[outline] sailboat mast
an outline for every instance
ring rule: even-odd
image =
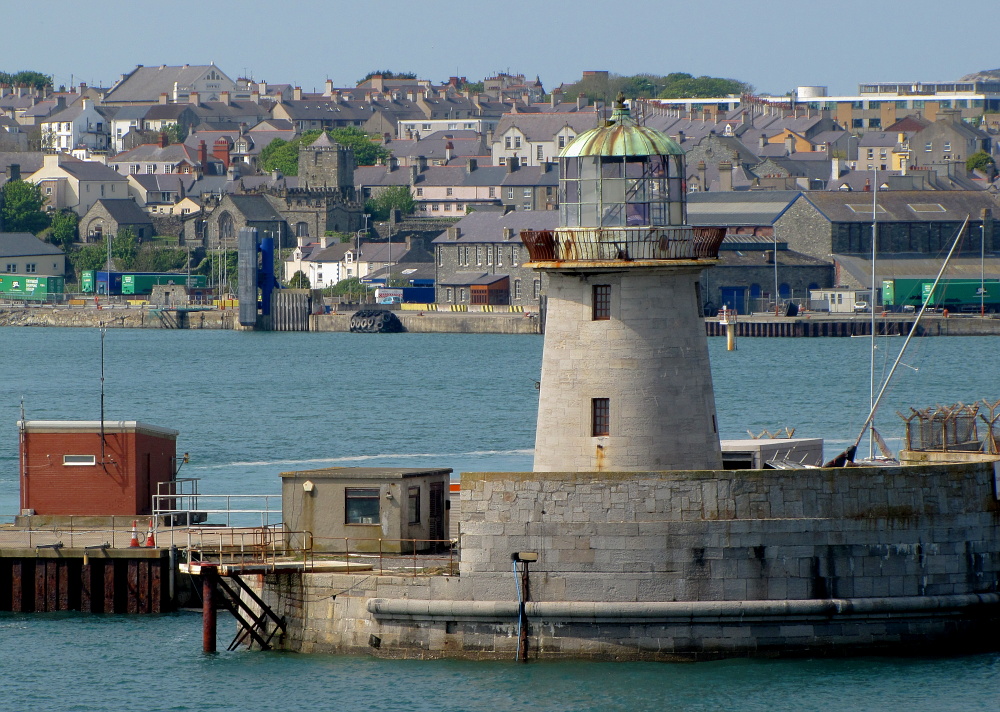
[[[876,330],[875,307],[877,289],[876,284],[877,232],[877,193],[878,189],[877,174],[877,168],[873,168],[872,201],[872,226],[871,293],[868,301],[871,312],[870,370],[870,412],[874,411],[875,399],[875,348]],[[874,457],[874,424],[872,420],[869,424],[869,460]]]

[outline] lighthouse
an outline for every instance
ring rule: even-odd
[[[716,263],[724,229],[694,228],[686,224],[684,152],[672,138],[635,122],[620,94],[609,121],[576,137],[560,154],[560,222],[556,231],[522,231],[533,268],[547,274],[546,319],[533,468],[535,472],[702,470],[722,468],[713,388],[702,309],[700,274]]]

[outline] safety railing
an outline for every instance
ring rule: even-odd
[[[716,259],[726,232],[724,227],[676,227],[563,228],[559,230],[521,231],[520,235],[532,261],[575,261]]]
[[[187,527],[182,530],[187,561],[224,565],[257,564],[276,566],[283,563],[300,562],[308,568],[312,561],[312,536],[307,532],[290,532],[282,525],[252,528],[221,527]]]
[[[365,571],[381,574],[420,576],[437,575],[458,575],[459,539],[406,539],[327,537],[311,537],[314,566],[320,566],[325,562],[337,562],[345,573]]]
[[[159,483],[157,493],[153,498],[153,513],[157,522],[175,526],[190,526],[210,521],[217,526],[234,527],[267,527],[281,523],[281,494],[248,495],[244,494],[201,494],[198,489],[198,478],[179,478],[174,481]]]
[[[115,549],[157,546],[157,542],[155,528],[149,518],[130,519],[119,524],[115,523],[109,526],[97,526],[74,522],[71,516],[57,525],[28,527],[6,526],[0,527],[0,548],[32,548]]]

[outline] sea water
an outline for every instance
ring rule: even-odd
[[[183,613],[153,617],[0,614],[0,710],[338,710],[887,710],[1000,710],[1000,654],[943,659],[737,660],[695,664],[503,663],[400,661],[252,652],[201,654],[199,614]],[[109,329],[105,337],[105,410],[108,420],[139,420],[179,430],[178,451],[191,453],[180,475],[201,478],[201,492],[221,494],[278,494],[280,471],[340,465],[434,466],[463,471],[530,470],[542,342],[541,337],[486,335],[375,335]],[[864,339],[744,339],[736,352],[726,352],[724,339],[709,340],[719,423],[724,439],[794,427],[796,436],[825,438],[828,456],[856,441],[868,411],[870,343]],[[97,420],[100,416],[101,340],[97,329],[0,328],[0,514],[18,512],[16,421],[23,409],[26,418]],[[903,428],[896,411],[1000,397],[1000,372],[994,366],[997,338],[921,338],[912,343],[885,398],[877,424],[891,446],[899,447]],[[877,378],[889,369],[903,339],[877,340]],[[218,635],[223,650],[235,630],[223,623]]]

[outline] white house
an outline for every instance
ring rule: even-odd
[[[81,98],[79,101],[68,107],[47,117],[40,125],[43,146],[58,151],[67,153],[74,149],[85,148],[91,151],[107,151],[110,128],[107,121],[93,106],[93,102],[86,98]]]

